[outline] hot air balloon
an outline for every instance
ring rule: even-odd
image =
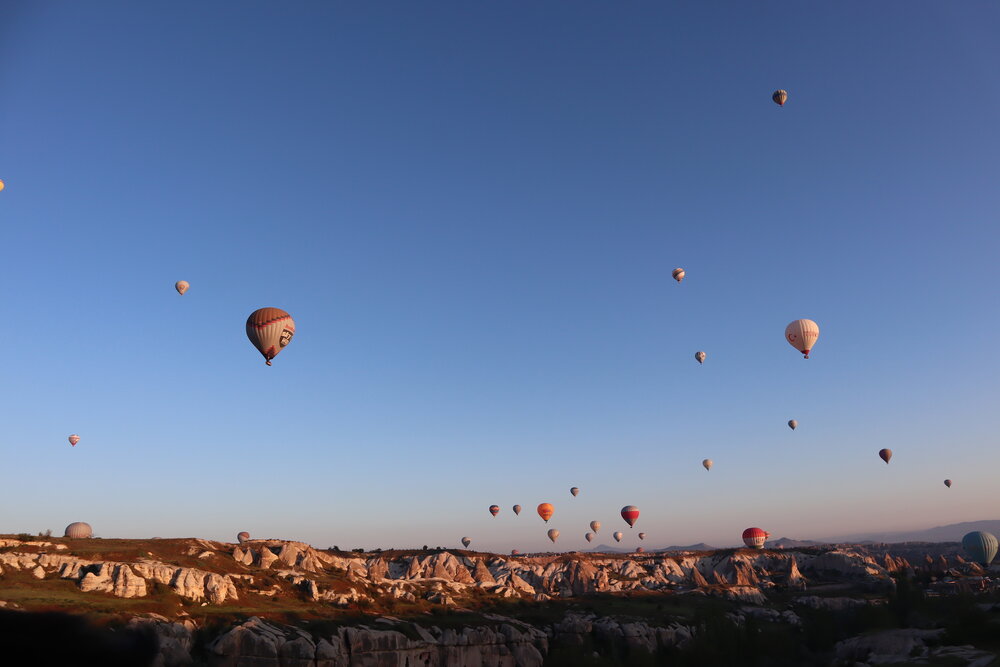
[[[646,535],[644,532],[637,533],[640,540],[644,540]]]
[[[793,419],[788,421],[788,425],[792,430],[796,429],[798,424],[797,420]]]
[[[710,459],[704,459],[702,463],[703,467],[707,470],[711,469],[713,465],[713,461]]]
[[[765,542],[770,533],[756,527],[751,527],[743,531],[742,538],[747,547],[756,548],[763,548]]]
[[[706,357],[706,353],[702,351],[699,351],[695,353],[695,359],[700,363],[698,364],[703,364],[704,361]]]
[[[885,461],[886,464],[888,464],[893,454],[891,449],[883,448],[878,453],[880,458]]]
[[[558,530],[553,528],[548,530],[547,534],[550,540],[555,543],[559,535],[560,534]]]
[[[783,106],[787,100],[788,95],[786,90],[779,89],[775,91],[772,95],[772,100],[780,106]]]
[[[182,280],[175,283],[175,288],[177,292],[181,295],[185,294],[189,287],[189,282]]]
[[[803,353],[804,358],[808,359],[811,350],[819,336],[819,327],[814,321],[807,319],[799,319],[788,324],[785,331],[786,340],[796,349]]]
[[[87,539],[93,537],[93,532],[91,527],[88,523],[82,522],[73,522],[67,526],[64,533],[64,537],[75,539]]]
[[[491,505],[489,508],[489,512],[495,517],[499,513],[500,509],[501,508],[497,505]]]
[[[600,526],[601,528],[601,523],[598,521],[594,521],[590,522],[590,527],[592,531],[596,533],[599,532]]]
[[[553,505],[549,503],[542,503],[538,505],[537,510],[538,515],[547,523],[553,514],[554,510]]]
[[[636,548],[635,552],[638,553],[644,553],[645,551],[646,550],[642,547],[640,546]]]
[[[520,553],[520,551],[516,549],[512,549],[511,551],[511,555],[514,556],[519,555]]]
[[[594,533],[590,532],[585,533],[585,538],[588,542],[592,542],[592,541],[594,537]]]
[[[522,507],[519,505],[514,505],[512,509],[515,514],[515,515],[519,515],[521,511]]]
[[[620,542],[623,536],[622,532],[618,531],[618,532],[613,533],[613,538],[618,542]]]
[[[621,513],[622,518],[627,522],[630,527],[634,527],[634,524],[639,516],[639,509],[631,504],[622,508]]]
[[[674,269],[672,273],[672,277],[680,284],[684,278],[686,274],[684,269],[679,267]]]
[[[975,531],[967,534],[962,538],[962,546],[970,557],[975,561],[987,567],[996,556],[998,548],[998,541],[996,537],[989,533],[981,531]]]
[[[570,492],[574,497],[578,495],[579,493],[579,488],[577,487],[571,487]]]
[[[243,531],[237,534],[237,540],[241,545],[250,539],[250,535],[247,531]]]
[[[290,342],[295,332],[295,324],[289,313],[277,308],[262,308],[253,312],[248,318],[246,324],[247,336],[251,342],[265,358],[267,366],[271,366],[271,360],[277,356]]]
[[[75,446],[80,440],[80,436],[76,434],[73,434],[68,437],[68,440],[71,445],[71,446]]]
[[[3,181],[1,179],[0,182],[0,191],[2,191],[4,189],[5,185]]]
[[[462,545],[467,548],[471,542],[471,538],[467,537],[462,537],[461,540]]]
[[[949,488],[952,486],[952,481],[951,479],[947,479],[945,480],[944,481],[944,485]]]

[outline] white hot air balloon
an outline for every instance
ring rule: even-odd
[[[680,284],[684,278],[686,274],[685,270],[679,267],[674,269],[672,273],[672,277]]]
[[[594,533],[590,532],[585,533],[585,538],[588,542],[592,542],[594,538]]]
[[[623,536],[622,532],[618,531],[613,534],[613,538],[618,542],[620,542]]]
[[[711,469],[713,465],[713,461],[710,459],[704,459],[702,463],[703,467],[707,470],[711,470]]]
[[[591,523],[590,521],[590,526],[591,530],[595,533],[599,532],[600,526],[601,528],[601,523],[598,521],[592,521]]]
[[[702,351],[698,351],[694,355],[699,364],[703,364],[703,363],[706,358],[706,353]]]
[[[787,325],[785,332],[786,341],[796,349],[803,353],[805,359],[809,359],[809,354],[817,340],[819,335],[819,328],[815,321],[807,319],[800,319],[794,321]]]
[[[553,528],[547,531],[547,535],[552,542],[555,543],[559,535],[560,534],[558,530]]]

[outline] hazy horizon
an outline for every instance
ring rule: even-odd
[[[736,544],[748,525],[796,539],[925,528],[977,519],[996,499],[999,358],[988,340],[997,327],[996,282],[1000,89],[993,71],[1000,45],[991,35],[1000,7],[992,3],[684,4],[405,3],[217,6],[191,2],[151,5],[119,1],[92,4],[13,3],[0,26],[0,220],[5,228],[2,303],[19,321],[6,326],[2,389],[0,533],[39,532],[86,520],[104,537],[192,536],[232,541],[239,530],[326,547],[456,546],[465,535],[479,551],[548,550],[547,528],[562,531],[556,550],[582,549],[589,520],[604,523],[595,545],[616,531],[648,533],[643,545]],[[285,308],[296,320],[296,337],[269,368],[244,335],[246,316],[264,305]],[[782,338],[786,323],[814,319],[822,333],[806,361]],[[633,531],[617,515],[628,503],[642,511]],[[540,501],[556,505],[548,526],[534,512]],[[777,88],[789,91],[784,108],[770,101]],[[680,286],[669,275],[676,266],[688,271]],[[895,453],[888,466],[876,454],[885,446]]]

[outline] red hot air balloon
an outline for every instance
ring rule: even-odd
[[[500,509],[501,508],[497,505],[491,505],[489,508],[489,512],[495,517],[499,513]]]
[[[949,488],[952,486],[952,480],[950,479],[945,479],[944,482],[945,486]]]
[[[753,548],[763,548],[765,542],[769,535],[766,531],[756,527],[751,527],[743,531],[742,538],[746,546]]]
[[[537,510],[538,515],[547,523],[552,516],[554,512],[554,508],[552,504],[548,503],[542,503],[538,505]]]
[[[75,447],[75,446],[80,440],[80,436],[73,434],[68,437],[68,440],[71,445]]]
[[[622,517],[630,527],[633,527],[639,516],[639,509],[631,504],[622,508],[621,513]]]
[[[879,451],[879,457],[887,464],[888,464],[893,454],[891,449],[884,448]]]

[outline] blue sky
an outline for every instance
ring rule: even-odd
[[[549,526],[561,529],[560,548],[580,548],[590,519],[616,531],[622,505],[638,504],[648,546],[691,543],[733,544],[747,525],[800,539],[995,518],[999,360],[991,344],[999,324],[996,293],[1000,160],[997,7],[994,3],[484,3],[241,3],[123,3],[11,3],[0,26],[0,154],[3,306],[13,317],[3,335],[0,532],[35,532],[86,519],[102,537],[196,536],[231,540],[237,531],[345,547],[454,545],[467,534],[481,550],[542,549]],[[298,323],[295,340],[268,368],[243,334],[246,315],[263,305],[285,308]],[[782,339],[785,324],[802,316],[818,321],[822,335],[807,362]],[[532,511],[543,500],[557,507],[548,527]],[[776,87],[790,92],[783,109],[769,101]],[[881,446],[896,452],[889,467],[876,458]],[[679,287],[669,276],[677,265],[689,275]],[[181,278],[192,284],[183,298],[172,287]]]

